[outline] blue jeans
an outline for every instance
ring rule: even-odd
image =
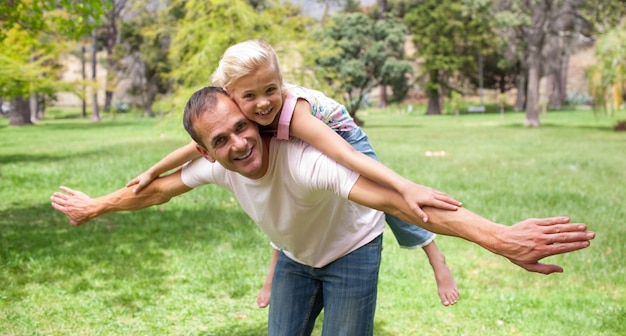
[[[399,245],[404,248],[410,248],[408,249],[418,248],[428,244],[434,239],[435,235],[431,232],[423,229],[415,225],[405,222],[394,216],[386,214],[386,220],[390,227]],[[360,128],[356,128],[350,131],[336,132],[341,136],[358,151],[378,161],[380,161],[376,155],[373,148],[369,142],[366,133]]]
[[[373,335],[373,331],[378,279],[382,248],[382,234],[369,243],[321,268],[310,267],[291,260],[281,250],[276,266],[272,282],[272,288],[269,309],[268,336],[290,336],[311,335],[317,317],[324,308],[323,336],[362,336]]]

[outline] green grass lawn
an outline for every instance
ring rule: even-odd
[[[0,119],[0,335],[265,335],[267,310],[256,308],[255,301],[265,275],[271,251],[268,241],[237,205],[229,193],[213,186],[202,187],[163,205],[137,212],[104,215],[81,227],[71,227],[65,217],[52,209],[48,197],[63,184],[96,196],[115,190],[173,149],[189,142],[177,118],[148,119],[132,114],[118,114],[114,120],[108,115],[99,124],[53,112],[39,126],[8,128],[6,119]],[[522,128],[522,113],[429,116],[389,111],[364,111],[365,128],[382,162],[414,181],[448,192],[473,211],[495,221],[509,225],[529,217],[568,215],[575,222],[586,222],[598,235],[588,249],[545,260],[562,265],[566,273],[547,276],[525,272],[507,261],[461,239],[439,236],[437,240],[459,285],[461,300],[453,307],[440,305],[432,272],[422,251],[400,250],[390,231],[386,231],[376,319],[375,335],[626,335],[626,225],[626,134],[613,132],[612,124],[626,116],[597,117],[590,111],[550,112],[543,117],[541,129]]]

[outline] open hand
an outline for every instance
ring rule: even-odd
[[[80,225],[86,223],[92,218],[89,213],[91,198],[86,194],[61,185],[60,189],[65,193],[55,192],[51,197],[51,203],[52,207],[68,216],[72,225]]]
[[[587,230],[587,225],[580,223],[569,223],[570,219],[566,217],[551,217],[553,218],[528,219],[506,228],[503,240],[506,251],[494,251],[506,257],[515,264],[531,272],[546,274],[557,272],[563,272],[563,268],[557,265],[539,263],[541,259],[554,255],[561,254],[586,248],[590,245],[590,240],[595,239],[595,233]]]

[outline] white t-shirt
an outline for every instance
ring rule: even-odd
[[[202,158],[193,161],[183,166],[182,179],[185,184],[192,188],[205,184],[218,184],[233,192],[244,210],[261,228],[275,244],[285,252],[287,256],[300,263],[315,267],[322,267],[360,247],[368,243],[384,231],[384,213],[350,202],[347,198],[359,175],[330,159],[313,147],[295,138],[288,141],[279,141],[272,137],[269,152],[269,166],[266,175],[260,179],[249,179],[235,172],[227,170],[218,163],[212,163]]]

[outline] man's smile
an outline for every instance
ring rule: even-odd
[[[235,158],[234,160],[244,160],[249,157],[252,153],[253,149],[253,147],[251,147],[248,152],[241,156]]]

